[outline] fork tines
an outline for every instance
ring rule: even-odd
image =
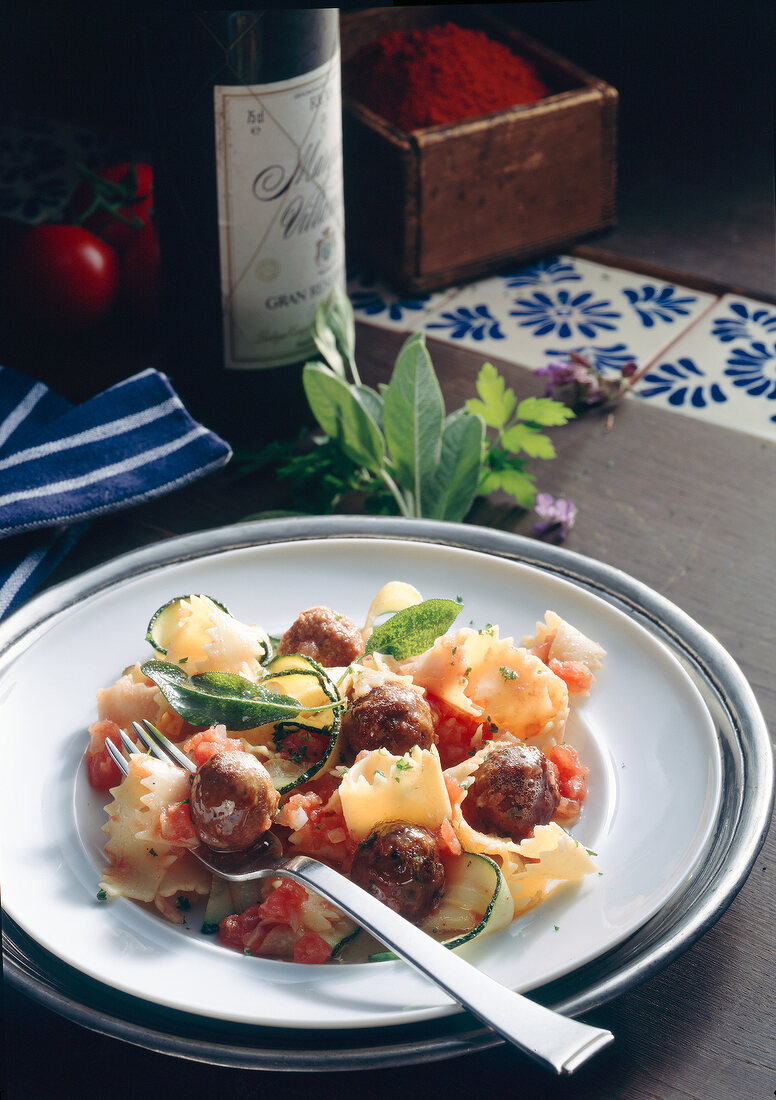
[[[150,722],[144,719],[141,723],[133,722],[133,727],[138,737],[151,753],[159,759],[172,763],[190,772],[196,772],[196,766]]]

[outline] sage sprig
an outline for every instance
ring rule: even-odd
[[[364,655],[374,652],[388,654],[399,660],[420,654],[430,648],[438,637],[445,634],[463,608],[462,604],[456,601],[436,598],[423,601],[398,611],[373,631],[366,644]]]
[[[178,666],[169,662],[150,660],[141,665],[142,673],[155,683],[173,710],[191,724],[196,726],[225,725],[229,731],[245,731],[265,724],[294,719],[301,713],[310,714],[324,712],[342,704],[333,700],[314,708],[302,708],[299,699],[273,691],[233,673],[209,672],[189,676]]]
[[[271,464],[293,490],[296,508],[317,512],[334,511],[348,493],[360,493],[366,511],[460,522],[468,515],[476,496],[501,490],[525,508],[533,506],[537,486],[528,465],[532,459],[549,459],[556,453],[543,428],[563,425],[574,414],[560,402],[547,397],[532,397],[520,402],[493,365],[484,363],[476,382],[477,396],[447,415],[441,389],[422,332],[411,335],[401,347],[388,384],[373,388],[362,384],[355,362],[355,320],[350,300],[338,290],[317,311],[312,335],[320,358],[304,365],[303,382],[307,401],[324,435],[315,435],[304,449],[268,449],[259,455],[237,457],[247,473]]]

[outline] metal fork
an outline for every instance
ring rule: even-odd
[[[201,845],[191,853],[213,872],[230,881],[245,881],[264,877],[285,876],[310,887],[344,912],[418,971],[441,987],[446,993],[485,1024],[536,1061],[560,1074],[570,1074],[613,1041],[614,1034],[556,1013],[500,985],[402,917],[334,869],[304,854],[278,858],[281,846],[272,833],[267,844],[257,855],[256,849],[243,853],[217,853]],[[149,722],[133,723],[137,736],[153,755],[193,773],[197,767]],[[107,739],[106,747],[125,776],[129,767],[119,748]],[[124,748],[131,754],[141,751],[122,730],[121,738]]]

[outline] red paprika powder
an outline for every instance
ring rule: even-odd
[[[409,31],[389,32],[362,47],[345,69],[345,87],[351,96],[400,129],[408,131],[478,116],[516,105],[534,102],[548,93],[530,62],[516,55],[505,45],[489,38],[484,32],[447,23]]]

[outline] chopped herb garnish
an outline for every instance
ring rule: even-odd
[[[219,922],[211,922],[207,921],[202,924],[201,929],[201,934],[211,935],[216,934],[219,930]]]
[[[517,680],[517,675],[516,671],[505,666],[500,666],[499,671],[500,673],[505,680]]]
[[[158,857],[158,853],[152,848],[149,849],[149,854],[154,857]]]
[[[98,901],[102,902],[107,900],[107,894],[104,889],[100,889],[97,893],[96,897]]]
[[[176,904],[178,909],[184,911],[190,909],[190,900],[184,896],[180,896],[177,900]]]

